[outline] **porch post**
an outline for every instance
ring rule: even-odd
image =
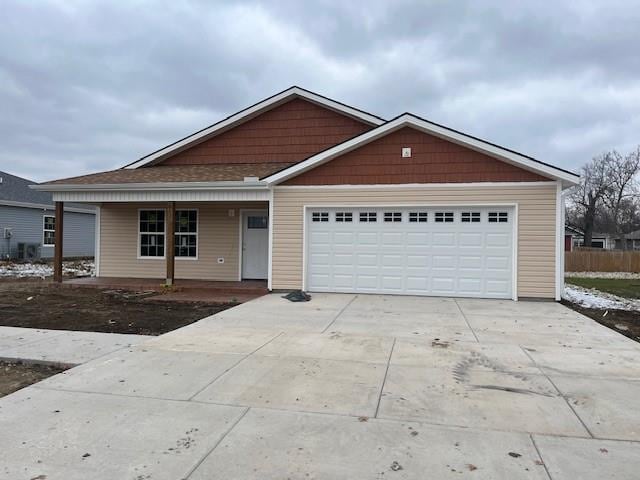
[[[175,260],[174,256],[175,244],[175,202],[168,202],[166,221],[167,229],[167,236],[165,256],[166,258],[166,285],[172,285],[174,281]]]
[[[57,201],[55,204],[55,224],[54,243],[55,241],[54,250],[54,282],[61,283],[63,275],[62,272],[63,244],[64,202]]]

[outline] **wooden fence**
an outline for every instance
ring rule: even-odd
[[[603,272],[640,272],[640,251],[605,251],[604,250],[576,250],[569,252],[565,252],[565,271],[570,272],[590,271]]]

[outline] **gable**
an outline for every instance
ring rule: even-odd
[[[320,185],[438,183],[507,182],[548,181],[548,178],[500,160],[485,154],[415,129],[410,127],[403,127],[360,147],[350,151],[284,182],[283,185]],[[401,152],[403,147],[409,147],[413,150],[411,157],[402,157]]]
[[[157,164],[167,165],[219,164],[240,163],[294,163],[371,129],[370,125],[361,121],[301,98],[295,98],[245,122],[170,157]]]

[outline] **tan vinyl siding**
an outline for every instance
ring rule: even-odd
[[[303,206],[321,205],[426,204],[448,204],[453,205],[507,203],[518,203],[518,230],[517,291],[519,297],[555,298],[555,249],[556,183],[545,182],[538,185],[471,187],[432,186],[426,187],[414,186],[385,188],[381,187],[353,188],[275,187],[274,200],[273,272],[272,285],[274,289],[286,289],[301,288],[303,272]]]
[[[260,209],[267,210],[268,206],[266,202],[245,202],[185,203],[177,202],[176,209],[198,209],[198,259],[175,258],[175,279],[192,279],[234,281],[239,279],[239,247],[240,209]],[[100,277],[164,278],[166,271],[166,259],[138,259],[138,209],[165,208],[165,203],[138,203],[112,204],[104,203],[101,210]],[[217,258],[224,258],[224,264],[217,263]],[[234,210],[234,216],[229,216],[229,210]]]

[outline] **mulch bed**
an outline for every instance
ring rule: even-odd
[[[0,397],[4,396],[27,386],[38,382],[65,370],[57,367],[42,365],[18,363],[0,361]]]
[[[640,311],[612,310],[614,309],[607,310],[587,308],[581,306],[562,299],[563,304],[582,314],[591,318],[601,324],[611,329],[636,341],[640,342]],[[621,326],[624,328],[619,328]]]
[[[75,288],[61,287],[45,281],[2,281],[0,287],[0,326],[29,327],[34,328],[133,334],[158,335],[171,331],[236,305],[235,303],[219,303],[154,301],[144,295],[133,295],[129,292],[88,288]]]

